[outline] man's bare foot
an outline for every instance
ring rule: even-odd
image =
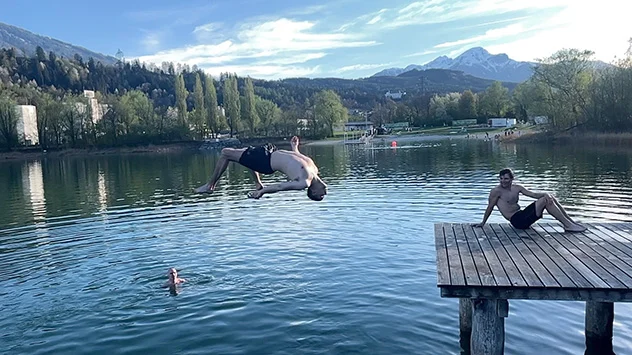
[[[212,193],[214,189],[212,188],[211,187],[209,183],[207,183],[195,189],[194,188],[194,192],[199,193]]]
[[[256,184],[255,189],[256,190],[260,190],[264,188],[264,185],[260,184]]]
[[[582,232],[587,230],[588,229],[584,226],[577,223],[575,223],[569,227],[565,227],[565,231],[568,232]]]

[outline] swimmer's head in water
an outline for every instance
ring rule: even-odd
[[[172,281],[177,280],[178,276],[177,270],[174,268],[170,268],[168,271],[168,276],[170,281]]]
[[[307,195],[311,200],[318,201],[322,201],[327,193],[327,186],[320,178],[316,177],[312,181],[310,185],[307,190]]]

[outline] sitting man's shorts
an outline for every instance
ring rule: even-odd
[[[535,206],[535,202],[533,202],[523,210],[517,212],[511,217],[510,222],[515,228],[520,229],[527,229],[534,223],[543,216],[537,216]]]
[[[272,174],[275,172],[271,167],[270,159],[273,152],[277,150],[276,146],[270,143],[262,146],[255,147],[251,146],[246,149],[242,154],[239,160],[240,164],[254,171],[264,174]]]

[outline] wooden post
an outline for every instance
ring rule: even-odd
[[[460,332],[465,333],[471,333],[472,329],[472,300],[469,298],[459,298],[459,314]]]
[[[471,354],[470,346],[472,330],[472,300],[469,298],[460,298],[459,301],[459,341],[461,349],[461,354]]]
[[[586,354],[614,354],[612,346],[614,311],[614,304],[610,302],[600,302],[586,301],[585,325],[586,349]]]
[[[506,300],[477,299],[472,301],[472,306],[473,310],[472,315],[471,355],[502,355],[504,352],[504,340],[505,336],[504,323],[504,317],[499,314],[499,309],[505,309],[502,305],[499,308],[499,303],[506,303]]]

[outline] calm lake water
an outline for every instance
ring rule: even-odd
[[[601,148],[503,145],[482,141],[448,140],[399,144],[397,149],[379,146],[307,146],[300,148],[315,159],[329,188],[329,194],[322,203],[308,200],[303,192],[276,193],[255,201],[245,196],[253,186],[247,170],[231,165],[215,195],[194,195],[189,191],[206,181],[217,159],[217,153],[162,154],[88,157],[0,163],[0,353],[6,354],[296,354],[459,354],[458,300],[441,298],[436,282],[433,222],[479,222],[485,209],[488,190],[497,183],[497,171],[507,166],[514,168],[518,181],[535,190],[553,192],[572,216],[583,222],[632,221],[632,152]],[[584,304],[579,302],[511,301],[506,326],[506,354],[583,354]],[[632,346],[632,305],[615,305],[614,346],[618,354],[630,353]],[[162,287],[168,267],[176,267],[186,281],[176,297]],[[264,177],[264,183],[283,180],[282,175]],[[505,222],[496,210],[489,222]],[[524,197],[522,206],[533,200]]]

